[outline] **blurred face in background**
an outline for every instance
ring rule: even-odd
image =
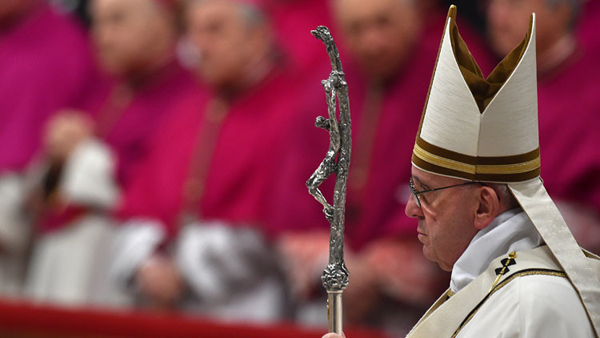
[[[498,55],[503,57],[509,53],[522,41],[528,31],[531,13],[536,13],[536,27],[537,31],[536,38],[538,56],[542,55],[565,35],[569,32],[572,18],[572,10],[568,1],[552,0],[489,0],[487,8],[488,36],[493,49]]]
[[[109,73],[126,76],[143,74],[153,70],[171,57],[173,52],[176,39],[176,30],[173,17],[154,0],[95,0],[92,4],[93,36],[99,59],[102,65]]]
[[[334,10],[337,23],[343,35],[343,40],[349,51],[367,74],[374,78],[388,78],[396,74],[405,64],[412,53],[420,31],[420,25],[419,12],[416,6],[409,0],[334,0]]]
[[[0,25],[10,22],[28,10],[34,3],[39,2],[36,0],[0,0]]]
[[[204,0],[202,1],[192,1],[187,9],[187,16],[188,34],[192,44],[198,50],[200,57],[197,67],[199,74],[204,82],[216,88],[233,87],[251,72],[258,59],[264,59],[270,51],[272,39],[268,25],[264,22],[263,18],[254,14],[242,5],[234,1],[222,0]]]

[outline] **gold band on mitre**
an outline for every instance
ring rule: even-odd
[[[518,155],[495,157],[469,156],[441,148],[428,143],[418,136],[413,151],[412,160],[413,164],[422,170],[448,176],[456,177],[476,181],[499,182],[520,182],[535,178],[540,175],[540,153],[539,148],[527,153]]]

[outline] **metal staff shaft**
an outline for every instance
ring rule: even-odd
[[[328,130],[330,135],[330,143],[329,148],[324,159],[306,183],[310,194],[323,205],[326,218],[330,224],[330,239],[329,262],[322,275],[322,282],[328,294],[328,311],[329,331],[342,334],[342,294],[349,281],[349,274],[344,261],[344,230],[347,181],[351,155],[351,125],[348,90],[337,48],[327,27],[321,26],[310,32],[325,44],[331,61],[332,69],[328,79],[321,81],[325,91],[328,108],[328,118],[318,117],[315,126]],[[337,174],[333,197],[333,205],[329,204],[319,189],[320,185],[333,173]],[[339,104],[339,121],[335,110]]]
[[[328,323],[328,328],[329,332],[333,332],[342,335],[343,322],[342,291],[336,292],[334,291],[330,292],[328,291],[327,309]]]

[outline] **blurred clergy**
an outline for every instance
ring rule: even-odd
[[[278,164],[280,140],[289,119],[292,103],[282,91],[293,90],[293,84],[286,75],[286,68],[279,58],[270,25],[259,4],[249,1],[202,0],[189,2],[186,9],[189,38],[200,57],[195,69],[206,88],[183,99],[155,143],[155,149],[136,176],[127,194],[121,215],[125,220],[115,248],[117,254],[113,274],[124,288],[128,288],[140,306],[156,309],[179,308],[221,320],[236,321],[270,322],[285,316],[284,288],[277,272],[275,255],[270,250],[269,238],[276,232],[266,226],[265,216],[269,209],[266,199],[272,185],[270,179]]]
[[[0,5],[0,140],[2,147],[0,154],[0,294],[14,296],[20,295],[26,265],[30,231],[30,215],[24,211],[23,205],[27,198],[27,186],[25,175],[30,162],[41,145],[44,124],[61,107],[80,107],[82,98],[88,95],[97,75],[91,51],[84,31],[75,18],[59,13],[45,0],[2,0]]]
[[[110,216],[118,202],[121,190],[128,186],[134,169],[148,154],[152,138],[172,110],[171,106],[186,92],[195,88],[193,77],[178,64],[175,55],[178,33],[176,22],[176,5],[174,0],[95,0],[90,3],[92,19],[92,35],[97,57],[102,69],[113,80],[96,82],[94,93],[86,97],[85,110],[61,109],[47,124],[44,140],[42,176],[38,185],[40,210],[37,239],[27,282],[27,294],[39,301],[76,305],[107,302],[110,291],[104,278],[109,253],[105,249],[111,241],[112,225]]]

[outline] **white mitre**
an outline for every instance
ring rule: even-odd
[[[457,7],[451,6],[448,17],[412,157],[412,164],[421,170],[439,175],[484,182],[506,183],[571,281],[581,298],[598,337],[600,332],[600,262],[581,250],[555,205],[547,193],[540,177],[540,159],[538,129],[535,35],[535,13],[531,17],[530,28],[524,40],[485,78],[459,34],[455,20]]]

